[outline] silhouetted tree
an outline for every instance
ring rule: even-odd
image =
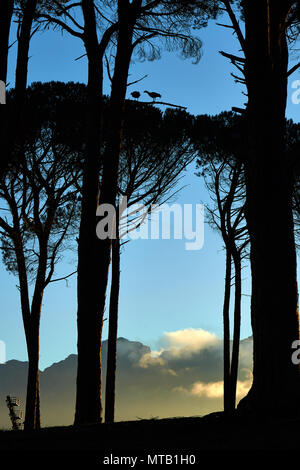
[[[245,205],[245,185],[242,162],[224,157],[218,162],[211,160],[205,170],[205,181],[214,203],[214,207],[208,207],[210,218],[210,222],[221,234],[226,250],[226,267],[223,311],[224,331],[224,412],[231,415],[235,409],[239,354],[241,311],[241,293],[242,282],[241,277],[242,261],[249,239],[244,215]],[[234,266],[234,282],[235,286],[233,328],[232,355],[230,360],[230,322],[229,318],[232,274],[232,262]]]
[[[80,4],[76,3],[64,6],[55,0],[50,5],[54,10],[54,14],[42,13],[41,18],[62,28],[84,41],[89,66],[86,156],[82,192],[82,213],[78,246],[78,367],[75,424],[81,424],[101,421],[102,412],[101,395],[101,354],[103,317],[110,260],[111,239],[97,240],[95,233],[95,224],[100,220],[95,217],[97,206],[104,203],[116,206],[118,170],[124,118],[124,107],[130,61],[134,50],[142,57],[158,58],[160,49],[153,39],[161,36],[169,48],[179,47],[185,57],[199,58],[201,42],[193,36],[191,27],[198,28],[206,25],[208,17],[216,15],[216,2],[179,2],[158,0],[153,2],[146,2],[142,0],[102,2],[102,11],[97,6],[95,0],[83,0]],[[100,133],[102,113],[101,102],[103,71],[103,56],[113,34],[116,42],[110,101],[109,126],[109,133],[102,149]],[[80,25],[71,14],[72,7],[82,7],[84,26]],[[100,151],[103,165],[100,191],[99,195]],[[190,13],[200,14],[195,22]],[[98,40],[98,30],[103,31],[101,41]]]
[[[51,118],[51,113],[43,108],[44,113],[34,111],[37,102],[42,106],[43,95],[38,86],[34,86],[27,92],[27,98],[31,97],[31,107],[26,107],[28,126],[25,130],[24,155],[18,166],[12,166],[0,181],[0,195],[2,202],[0,225],[1,245],[4,263],[8,271],[18,276],[21,308],[29,360],[26,404],[25,429],[35,429],[40,427],[40,403],[39,380],[39,332],[43,294],[46,287],[53,279],[55,268],[65,241],[74,233],[78,205],[74,183],[79,177],[82,168],[77,164],[78,154],[72,150],[60,139],[61,135],[56,132],[55,123]],[[29,284],[31,280],[34,284],[32,297],[30,301]],[[11,96],[12,101],[17,97]]]
[[[245,114],[247,131],[244,135],[245,147],[247,151],[245,165],[246,191],[246,215],[251,244],[252,293],[251,306],[254,352],[253,384],[247,396],[240,402],[239,411],[249,413],[293,413],[299,410],[299,367],[291,362],[291,345],[299,336],[298,293],[296,271],[296,257],[292,208],[293,172],[288,162],[285,145],[286,125],[285,118],[288,76],[300,66],[300,63],[288,70],[290,29],[293,24],[299,25],[299,5],[297,1],[267,2],[245,0],[237,3],[241,5],[245,26],[245,37],[242,32],[229,0],[223,1],[231,20],[234,29],[245,57],[237,57],[225,53],[244,76],[241,81],[247,85],[248,102]],[[280,221],[274,230],[272,221],[277,220],[280,213]],[[296,28],[295,35],[299,34],[299,28]]]
[[[103,171],[100,190],[99,204],[109,204],[116,206],[118,171],[124,121],[124,106],[127,86],[129,67],[134,49],[141,46],[140,53],[145,54],[145,46],[152,38],[161,36],[177,41],[185,56],[199,57],[199,41],[186,34],[189,30],[189,25],[185,22],[186,12],[180,5],[175,6],[167,2],[167,8],[163,9],[165,2],[158,1],[143,4],[142,0],[136,0],[132,2],[119,0],[117,4],[118,25],[118,33],[116,53],[111,89],[108,139],[105,143],[103,154]],[[110,259],[111,240],[109,236],[99,245],[98,258],[100,267],[97,292],[102,303],[100,313],[103,321],[108,274]],[[151,47],[151,55],[155,54],[155,48]],[[90,342],[89,335],[86,335],[86,343]],[[86,314],[83,318],[87,321]],[[86,365],[83,370],[87,371]],[[201,7],[197,6],[200,12]],[[166,15],[161,14],[162,10]]]
[[[243,145],[243,127],[245,120],[241,117],[235,116],[231,113],[223,113],[213,117],[205,124],[202,116],[196,118],[199,122],[199,135],[201,127],[206,127],[204,139],[199,138],[199,153],[202,158],[198,163],[200,169],[199,176],[206,176],[208,186],[212,194],[220,191],[223,196],[218,199],[215,195],[215,206],[209,209],[211,215],[210,220],[222,232],[222,219],[225,247],[228,237],[228,227],[234,235],[231,225],[227,226],[226,217],[236,217],[235,211],[230,214],[230,201],[233,195],[230,190],[234,188],[232,179],[226,176],[231,166],[236,162],[241,162],[241,180],[239,184],[241,194],[244,201],[246,188],[244,176],[245,152]],[[230,409],[228,397],[232,396],[232,403],[234,403],[233,394],[230,393],[230,339],[229,316],[230,292],[232,272],[232,255],[230,251],[230,245],[227,241],[225,287],[223,310],[224,326],[224,409]],[[291,121],[287,121],[285,142],[286,148],[286,156],[288,164],[294,171],[294,205],[295,233],[297,233],[298,208],[297,199],[299,180],[298,172],[299,160],[299,124],[295,124]],[[244,237],[243,231],[236,234]],[[239,304],[235,295],[235,305]],[[239,241],[237,250],[242,247]],[[238,356],[235,352],[235,364]],[[237,267],[239,262],[237,252]],[[233,404],[231,410],[235,409]]]
[[[224,112],[214,117],[197,116],[196,121],[198,151],[201,158],[196,162],[200,171],[196,174],[205,178],[205,182],[214,203],[212,207],[208,206],[209,220],[213,227],[218,229],[223,239],[226,252],[225,287],[224,291],[223,314],[224,341],[223,346],[224,391],[224,409],[226,413],[231,413],[235,409],[235,404],[240,334],[241,275],[241,259],[248,241],[244,217],[245,190],[243,150],[241,136],[243,125],[243,119],[231,112]],[[235,290],[232,359],[230,357],[230,307],[232,272],[232,263],[234,267]]]

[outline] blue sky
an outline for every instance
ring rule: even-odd
[[[142,240],[132,241],[126,245],[122,254],[119,335],[149,345],[155,349],[164,333],[189,328],[202,328],[222,337],[222,310],[224,275],[224,255],[220,236],[205,223],[205,240],[203,248],[199,252],[185,250],[184,240]],[[197,65],[182,59],[175,53],[163,53],[161,60],[152,62],[132,62],[129,82],[148,75],[146,79],[130,88],[128,92],[147,89],[159,92],[165,101],[186,106],[189,112],[195,114],[216,114],[233,106],[242,106],[247,98],[241,93],[242,89],[229,74],[235,71],[230,63],[219,54],[219,50],[238,53],[237,41],[230,31],[211,23],[206,30],[199,31],[203,44],[203,57]],[[40,365],[42,369],[76,351],[76,277],[72,276],[68,282],[54,283],[47,288],[44,299],[41,324]],[[86,58],[75,61],[84,52],[80,40],[57,31],[34,35],[30,52],[29,82],[54,80],[86,82],[87,74]],[[0,339],[6,342],[7,359],[27,360],[27,356],[17,289],[17,279],[7,273],[0,263],[0,281],[2,286],[0,324]],[[180,183],[184,188],[175,199],[177,203],[194,205],[201,202],[208,202],[208,195],[202,182],[194,174],[195,168],[190,166]],[[249,312],[249,271],[246,267],[243,273],[243,300],[242,337],[251,336]],[[300,72],[296,72],[290,81],[287,116],[299,122],[300,105],[293,104],[291,98],[292,91],[291,82],[300,78]],[[76,269],[76,253],[66,253],[65,260],[58,266],[57,274],[66,274]],[[15,49],[11,49],[8,82],[13,85]],[[105,91],[109,93],[109,81],[105,82]],[[105,322],[104,340],[107,336],[107,322]]]

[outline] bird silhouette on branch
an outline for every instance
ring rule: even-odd
[[[162,97],[161,94],[160,94],[156,92],[151,92],[147,90],[144,90],[144,93],[148,93],[146,94],[150,95],[148,96],[154,100],[150,102],[142,101],[138,101],[142,104],[159,104],[183,109],[187,109],[187,107],[182,106],[170,103],[168,103],[161,101],[156,101],[157,98],[161,98]],[[138,91],[133,91],[132,93],[131,91],[131,95],[137,102],[142,94]]]

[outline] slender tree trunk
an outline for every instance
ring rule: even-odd
[[[231,283],[231,254],[228,247],[226,249],[226,262],[225,285],[224,297],[223,310],[223,329],[224,333],[223,346],[223,376],[224,392],[223,396],[224,404],[224,411],[227,415],[230,411],[230,326],[229,311],[230,305]]]
[[[103,320],[100,315],[100,304],[98,294],[98,281],[96,273],[99,268],[96,257],[97,246],[96,231],[96,212],[98,205],[100,169],[100,145],[99,141],[101,130],[101,99],[100,90],[93,89],[93,84],[89,89],[89,100],[98,97],[97,102],[88,102],[87,156],[84,173],[82,192],[82,206],[80,230],[78,248],[78,279],[77,284],[78,306],[77,318],[78,328],[78,362],[75,424],[95,423],[100,421],[102,412],[101,395],[101,341]],[[97,74],[100,83],[100,78]]]
[[[101,355],[103,318],[110,261],[111,239],[100,240],[96,238],[95,227],[95,216],[98,203],[99,173],[97,159],[100,152],[99,135],[100,126],[98,102],[95,98],[96,94],[90,94],[93,103],[90,103],[89,110],[93,106],[94,112],[89,114],[95,119],[89,131],[86,169],[83,184],[82,214],[79,241],[78,282],[78,361],[75,424],[97,423],[102,421],[101,379]],[[130,4],[128,0],[119,2],[119,19],[118,42],[110,103],[109,133],[103,156],[103,172],[99,203],[115,205],[117,190],[118,171],[123,122],[123,111],[125,99],[129,67],[132,51],[132,39],[134,23],[129,16]],[[102,66],[98,57],[89,63],[89,76],[92,81],[95,77],[92,67],[98,66],[94,60],[98,60],[99,71],[97,76],[102,79]],[[92,2],[85,0],[83,4],[83,10],[87,23],[91,17]]]
[[[11,138],[18,143],[16,151],[18,156],[20,150],[18,147],[22,148],[23,138],[23,128],[22,123],[23,113],[23,109],[25,102],[28,74],[29,49],[32,32],[32,27],[37,4],[37,0],[27,0],[24,10],[18,41],[17,60],[15,78],[15,104],[14,127],[14,133]]]
[[[243,2],[245,7],[246,41],[246,75],[249,98],[247,113],[248,125],[248,157],[246,167],[246,185],[247,189],[246,214],[251,244],[252,295],[251,310],[254,346],[253,386],[247,396],[240,402],[239,409],[247,413],[286,414],[299,412],[300,396],[299,367],[291,362],[291,346],[293,341],[299,338],[299,328],[295,246],[294,237],[292,207],[292,180],[285,153],[285,115],[287,92],[287,79],[288,51],[286,41],[285,23],[289,6],[292,2],[278,2],[254,0],[248,0]]]
[[[9,35],[11,26],[14,2],[13,0],[2,0],[0,3],[0,81],[3,81],[6,85],[7,79],[7,67],[8,59]],[[9,126],[8,121],[8,114],[6,106],[0,106],[0,143],[1,147],[0,170],[0,176],[6,170],[8,157],[7,148],[7,138]]]
[[[36,403],[36,429],[39,429],[41,426],[41,418],[40,399],[40,383],[39,366],[39,362],[38,364],[37,380],[37,384]]]
[[[78,248],[78,279],[77,284],[78,306],[77,318],[78,328],[78,358],[76,403],[75,424],[95,423],[100,421],[102,412],[101,395],[101,341],[103,320],[101,316],[101,304],[99,299],[97,271],[102,268],[98,264],[96,256],[98,241],[96,237],[96,212],[98,205],[100,169],[100,148],[102,109],[102,65],[98,58],[89,58],[88,105],[86,155],[82,191],[82,201],[81,218]]]
[[[101,161],[100,154],[100,148],[102,136],[102,116],[103,72],[102,57],[98,41],[96,19],[93,0],[83,0],[82,4],[85,26],[85,44],[88,60],[88,98],[87,107],[86,150],[82,189],[82,198],[81,219],[78,246],[78,275],[77,286],[78,308],[77,316],[78,332],[78,360],[76,394],[75,425],[100,422],[102,414],[101,391],[101,341],[103,320],[100,314],[101,309],[99,300],[97,272],[99,268],[96,256],[98,241],[96,235],[96,213],[99,201],[99,185]]]
[[[15,75],[15,102],[12,117],[12,122],[9,122],[7,129],[7,135],[5,139],[7,143],[7,158],[6,165],[11,158],[17,162],[23,158],[23,144],[24,140],[23,119],[23,111],[25,103],[28,73],[29,50],[35,11],[36,11],[37,0],[27,0],[24,10],[21,27],[19,33],[16,70]]]
[[[47,240],[40,241],[40,251],[39,262],[30,313],[29,342],[28,354],[29,362],[26,404],[25,429],[40,429],[40,397],[39,374],[39,343],[40,325],[42,302],[45,284],[47,265]]]
[[[234,324],[233,339],[232,352],[230,374],[230,412],[233,413],[235,409],[236,399],[236,394],[238,374],[239,355],[240,337],[241,315],[241,257],[240,253],[237,249],[233,249],[233,258],[235,273],[235,289],[234,312]]]
[[[15,249],[17,262],[20,293],[20,297],[22,316],[25,334],[26,339],[27,351],[29,348],[30,343],[29,339],[30,323],[30,307],[29,294],[27,273],[25,260],[23,248],[22,240],[18,239],[14,239],[14,247]]]
[[[15,82],[16,98],[17,106],[20,106],[24,104],[25,92],[26,92],[28,71],[29,50],[32,31],[32,26],[34,19],[34,15],[36,10],[37,0],[27,0],[23,16],[19,39],[18,40],[18,49]]]
[[[40,429],[40,425],[39,396],[39,370],[38,366],[39,362],[39,323],[35,319],[34,323],[32,320],[30,331],[30,346],[28,352],[28,361],[29,359],[28,368],[27,386],[26,403],[26,407],[24,428],[27,430],[36,429]]]
[[[2,0],[0,3],[0,80],[6,83],[7,81],[7,66],[8,58],[9,36],[12,18],[14,2],[13,0]],[[9,126],[8,119],[9,115],[6,106],[0,106],[0,143],[1,147],[0,170],[0,176],[4,173],[7,167],[8,156],[7,147],[8,138],[7,140]]]
[[[117,356],[117,342],[118,320],[119,297],[120,287],[120,241],[118,235],[118,226],[116,231],[117,235],[116,239],[112,243],[112,275],[109,310],[109,324],[108,341],[107,362],[106,381],[105,404],[105,422],[108,423],[114,422],[115,414],[115,402],[116,380]]]
[[[32,304],[30,309],[27,274],[25,260],[22,245],[22,241],[15,239],[14,243],[15,247],[18,267],[18,272],[20,287],[20,293],[21,307],[27,347],[28,357],[28,362],[27,393],[26,398],[25,429],[38,429],[40,426],[40,402],[39,379],[39,370],[38,366],[39,358],[39,330],[44,284],[46,269],[46,262],[47,258],[45,250],[40,257],[40,263],[38,269],[37,277]]]
[[[7,66],[8,58],[9,36],[10,30],[13,11],[14,4],[14,0],[2,0],[0,3],[0,80],[6,83],[7,79]]]
[[[111,93],[109,115],[108,134],[103,156],[103,175],[101,183],[100,196],[99,204],[109,204],[115,207],[118,189],[117,185],[118,181],[119,162],[123,129],[125,99],[127,87],[128,72],[132,54],[132,42],[135,19],[130,13],[131,9],[128,0],[124,2],[119,1],[119,27],[118,42]],[[108,238],[103,240],[99,240],[98,249],[98,261],[101,268],[99,273],[98,292],[101,302],[101,313],[103,317],[110,260],[111,240],[112,239]]]

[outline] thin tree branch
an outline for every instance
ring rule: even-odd
[[[187,107],[182,106],[169,103],[164,102],[156,101],[149,102],[139,101],[140,104],[149,104],[153,105],[154,104],[158,104],[173,107],[183,109],[187,109]],[[134,101],[136,104],[136,100],[128,100],[130,101]]]
[[[287,72],[287,76],[289,77],[291,75],[299,68],[300,68],[300,62],[294,66]]]
[[[55,279],[49,281],[48,283],[57,282],[59,281],[68,279],[68,278],[77,273],[77,270],[63,277]]]
[[[127,86],[128,87],[140,82],[149,76],[147,75],[149,74],[146,75],[139,79],[135,81],[128,83]]]
[[[246,48],[244,36],[243,35],[236,17],[233,11],[230,3],[229,0],[222,0],[225,6],[227,12],[229,16],[232,23],[234,29],[236,33],[240,44],[242,49],[244,52],[245,53]]]

